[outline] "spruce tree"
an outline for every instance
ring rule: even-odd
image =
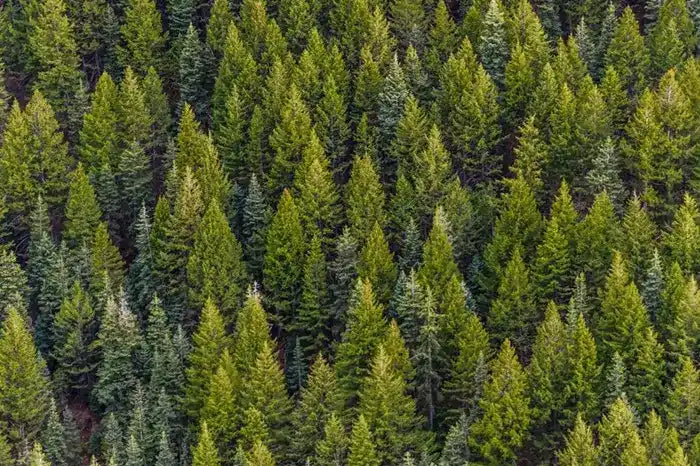
[[[700,384],[698,376],[698,372],[693,363],[690,359],[684,357],[678,371],[673,378],[668,395],[666,410],[668,422],[678,431],[682,443],[688,445],[700,431],[700,399],[698,396],[698,387]]]
[[[314,236],[311,241],[304,264],[302,288],[299,306],[294,324],[294,328],[297,333],[304,360],[310,361],[312,357],[326,348],[329,332],[329,314],[328,310],[330,302],[328,292],[326,263],[318,236]]]
[[[624,10],[610,39],[609,45],[606,49],[605,56],[605,65],[611,66],[618,74],[623,84],[623,88],[631,95],[640,94],[646,83],[649,64],[649,54],[644,43],[644,39],[639,32],[639,26],[632,9],[628,7]]]
[[[205,80],[204,70],[205,51],[198,37],[198,32],[192,24],[190,23],[183,38],[179,58],[179,80],[178,78],[180,99],[177,107],[181,110],[185,103],[189,104],[193,109],[199,120],[205,119],[207,112],[207,100],[206,89],[204,88]],[[173,25],[171,25],[171,31],[176,32]]]
[[[590,465],[597,464],[598,455],[599,453],[593,441],[593,433],[590,427],[584,421],[581,416],[577,416],[576,423],[571,432],[567,435],[565,447],[557,454],[559,462],[564,466],[585,465]]]
[[[331,443],[337,440],[337,427],[338,419],[343,407],[342,395],[337,384],[337,380],[335,374],[324,358],[319,353],[312,365],[306,387],[302,389],[299,403],[292,415],[292,428],[296,433],[291,442],[293,455],[296,460],[302,462],[314,456],[314,450],[321,456],[332,462],[338,455],[338,450],[342,450],[343,446]],[[321,443],[326,443],[322,448]]]
[[[348,447],[348,442],[347,435],[343,426],[335,414],[331,414],[324,428],[323,438],[316,443],[315,450],[314,461],[320,464],[325,464],[331,466],[341,466],[345,463]]]
[[[348,220],[350,231],[358,243],[363,245],[377,222],[381,228],[385,222],[385,214],[384,210],[385,196],[383,188],[379,182],[379,178],[369,153],[355,158],[352,166],[351,173],[346,189],[346,200],[347,206],[346,215]]]
[[[102,213],[98,204],[95,192],[85,171],[81,163],[77,167],[73,173],[69,189],[65,215],[66,219],[63,236],[68,245],[73,248],[77,248],[85,244],[90,244],[93,235],[99,224]]]
[[[54,108],[63,129],[68,129],[68,134],[76,134],[83,114],[72,119],[71,110],[78,110],[82,104],[76,95],[83,84],[83,76],[79,69],[79,57],[73,27],[66,13],[66,4],[60,0],[52,0],[40,4],[37,17],[28,38],[33,60],[36,64],[38,74],[35,89],[43,94],[50,105]]]
[[[416,390],[418,397],[419,407],[424,413],[427,419],[427,426],[430,431],[435,430],[437,410],[441,400],[441,389],[442,378],[439,371],[444,364],[439,337],[440,329],[438,323],[440,316],[436,313],[435,304],[431,289],[428,287],[424,307],[422,311],[423,325],[421,326],[418,338],[418,344],[413,358],[416,369]]]
[[[608,414],[604,416],[598,427],[599,437],[600,461],[604,462],[617,461],[617,458],[622,458],[626,461],[642,464],[649,464],[646,450],[640,438],[634,415],[627,401],[623,398],[618,398],[610,408]]]
[[[345,227],[342,233],[337,240],[336,252],[334,261],[330,264],[329,269],[332,277],[329,288],[332,296],[331,315],[332,320],[331,325],[331,336],[334,341],[338,340],[343,328],[345,314],[348,309],[352,290],[357,277],[358,243],[356,239],[350,232],[349,228]]]
[[[218,453],[209,433],[209,432],[206,422],[203,422],[200,427],[199,439],[193,452],[193,458],[192,462],[193,466],[220,466],[221,462]]]

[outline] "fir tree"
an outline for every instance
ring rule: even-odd
[[[560,463],[565,466],[584,465],[590,465],[597,464],[598,452],[593,440],[593,434],[591,429],[579,415],[577,417],[575,426],[568,435],[566,441],[565,448],[558,453],[558,459]]]
[[[316,443],[315,450],[314,461],[331,466],[340,466],[344,464],[347,453],[348,445],[348,440],[344,428],[338,418],[335,414],[331,414],[324,428],[323,438]]]
[[[484,18],[480,40],[480,45],[479,54],[486,70],[494,81],[499,87],[503,87],[504,81],[504,72],[508,56],[508,45],[506,37],[504,14],[502,4],[497,0],[491,0],[485,17]]]
[[[350,440],[349,451],[347,462],[347,466],[379,466],[381,463],[373,441],[372,434],[366,421],[363,415],[360,415],[355,423],[354,423]]]
[[[381,228],[378,223],[375,223],[367,238],[365,245],[362,249],[357,266],[358,277],[371,283],[374,294],[379,303],[386,304],[389,302],[396,278],[396,268],[391,251]]]
[[[357,277],[357,271],[356,269],[358,257],[358,243],[356,239],[350,232],[349,228],[345,227],[342,233],[337,239],[336,254],[335,260],[331,263],[329,268],[332,275],[329,288],[332,295],[331,315],[332,319],[331,326],[331,335],[334,341],[337,341],[342,331],[345,313],[348,310],[351,292]]]
[[[634,14],[630,8],[625,8],[618,22],[605,53],[605,64],[613,67],[619,76],[624,88],[631,94],[639,94],[644,87],[646,82],[649,64],[649,55],[639,30],[639,26]]]
[[[381,228],[385,222],[385,214],[384,210],[385,196],[383,188],[379,181],[379,177],[376,172],[371,158],[368,154],[355,158],[352,167],[350,179],[346,188],[346,198],[347,206],[346,215],[348,220],[350,231],[358,243],[363,245],[377,222]]]
[[[530,421],[529,399],[525,392],[526,378],[509,340],[505,340],[501,346],[500,352],[492,365],[492,373],[484,389],[484,395],[479,404],[484,414],[472,427],[470,433],[470,446],[476,450],[481,457],[488,461],[497,463],[503,461],[508,461],[516,457],[517,450],[523,443]]]
[[[160,69],[164,59],[163,55],[167,36],[162,32],[162,23],[159,11],[156,8],[155,2],[148,0],[129,0],[127,4],[124,23],[120,27],[122,42],[118,49],[119,62],[125,67],[130,66],[139,74],[144,75],[150,66]]]
[[[292,323],[292,316],[299,302],[299,295],[302,278],[302,268],[304,248],[303,243],[303,233],[296,204],[289,191],[285,189],[278,204],[277,211],[271,222],[267,232],[266,247],[263,272],[263,285],[267,294],[266,298],[270,304],[277,323],[288,329]]]
[[[100,218],[102,214],[96,198],[94,190],[81,164],[79,164],[74,172],[69,189],[68,198],[66,205],[66,223],[64,233],[64,238],[68,245],[75,248],[90,243],[96,229],[100,222]]]
[[[641,464],[649,464],[646,450],[640,438],[633,413],[627,401],[619,397],[610,408],[608,414],[604,416],[598,427],[599,437],[600,461],[606,462],[615,461],[619,458],[623,458],[624,460]]]
[[[247,275],[243,261],[241,245],[230,230],[226,219],[217,202],[212,201],[206,211],[198,227],[194,237],[193,247],[187,262],[187,274],[190,291],[190,298],[191,306],[197,309],[202,306],[207,299],[211,299],[220,310],[227,321],[232,321],[232,314],[242,301],[243,291],[247,279]]]
[[[437,408],[441,400],[440,387],[442,382],[439,370],[445,362],[441,360],[442,353],[439,338],[438,314],[436,314],[434,299],[429,287],[426,297],[424,307],[422,311],[423,324],[420,329],[416,351],[413,358],[416,369],[416,389],[419,401],[419,406],[426,415],[428,428],[431,430],[435,429]]]
[[[700,430],[699,421],[700,399],[698,396],[698,389],[699,383],[697,370],[690,359],[686,358],[681,361],[680,368],[673,378],[668,395],[666,410],[668,421],[678,432],[682,443],[688,445]]]
[[[190,23],[183,38],[179,58],[179,86],[180,100],[177,108],[182,109],[185,103],[190,105],[200,120],[206,116],[207,107],[204,70],[205,51],[199,40],[198,33],[194,26]],[[176,32],[173,25],[171,25],[171,31]]]
[[[304,265],[303,278],[300,303],[294,325],[305,361],[309,361],[313,355],[320,353],[326,346],[329,330],[329,316],[328,312],[329,302],[326,266],[325,259],[321,250],[321,244],[318,236],[314,236],[311,241]]]
[[[43,424],[50,401],[49,385],[45,375],[46,367],[35,347],[24,316],[13,306],[7,309],[0,336],[0,402],[0,414],[4,420],[3,432],[6,436],[13,450],[13,458],[26,458],[28,446],[34,442],[42,431]]]
[[[209,432],[206,422],[203,422],[200,427],[200,432],[198,441],[196,447],[193,452],[193,458],[192,462],[193,466],[219,466],[221,463],[218,453],[209,433]]]
[[[135,357],[141,346],[141,336],[137,321],[129,308],[124,296],[122,295],[118,304],[110,296],[106,304],[97,341],[102,350],[102,361],[97,370],[97,382],[95,386],[95,395],[106,413],[114,413],[118,416],[125,416],[133,391],[137,385],[136,372],[134,365]]]
[[[361,381],[369,372],[369,362],[386,333],[386,323],[382,317],[383,310],[381,306],[377,304],[370,281],[358,280],[355,289],[354,303],[348,311],[346,329],[338,346],[336,354],[335,367],[341,388],[347,404],[354,404],[356,393]]]
[[[619,209],[624,199],[624,188],[619,176],[619,164],[612,139],[608,138],[600,148],[597,156],[593,158],[592,162],[593,166],[586,176],[586,182],[591,193],[597,193],[606,191],[614,205]]]
[[[198,418],[203,405],[205,401],[210,380],[217,367],[221,353],[230,345],[229,339],[225,332],[223,319],[221,313],[212,300],[208,299],[205,303],[197,329],[192,338],[194,348],[188,357],[190,364],[186,371],[187,383],[185,398],[185,404],[188,414],[194,418]]]

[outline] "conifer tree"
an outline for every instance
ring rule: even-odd
[[[506,339],[501,346],[501,350],[492,364],[491,376],[485,386],[483,397],[479,403],[484,414],[472,427],[470,431],[469,443],[485,461],[498,463],[516,458],[517,452],[525,439],[530,420],[529,399],[525,391],[526,376],[519,363],[510,342]]]
[[[355,237],[351,234],[349,228],[345,227],[342,233],[337,240],[335,260],[331,263],[329,268],[332,276],[329,288],[332,295],[331,318],[332,316],[331,333],[334,341],[337,341],[342,331],[342,327],[345,313],[348,309],[351,293],[357,277],[358,242]]]
[[[60,466],[68,465],[68,453],[65,435],[64,427],[60,420],[55,400],[51,399],[48,406],[48,411],[45,425],[41,437],[41,442],[44,447],[46,455],[53,465]]]
[[[0,414],[4,420],[3,431],[13,451],[13,458],[25,458],[28,446],[37,440],[42,428],[50,400],[49,383],[45,376],[46,366],[35,347],[24,316],[12,305],[7,309],[0,336],[0,406]]]
[[[496,84],[502,88],[504,84],[504,72],[508,57],[508,44],[506,36],[504,13],[502,4],[497,0],[491,0],[484,19],[481,33],[479,53],[484,67]]]
[[[435,429],[437,408],[441,401],[441,389],[442,378],[438,370],[444,365],[439,338],[440,329],[438,323],[439,316],[436,312],[434,300],[431,289],[428,287],[424,307],[422,311],[423,324],[420,329],[417,347],[413,358],[416,369],[416,391],[419,398],[419,406],[426,415],[428,427],[431,431]]]
[[[104,408],[106,413],[114,413],[118,416],[125,416],[130,402],[131,395],[137,384],[136,371],[134,365],[136,354],[140,349],[142,343],[140,331],[135,316],[131,313],[123,293],[118,304],[111,296],[107,300],[97,341],[102,350],[102,361],[97,370],[97,382],[95,386],[95,392],[97,399]]]
[[[133,232],[142,205],[152,206],[152,191],[153,179],[150,164],[150,159],[143,148],[138,142],[134,141],[122,152],[116,172],[121,190],[123,215],[128,231],[128,236],[133,236]]]
[[[537,313],[533,295],[533,287],[529,277],[529,272],[522,258],[520,249],[516,249],[504,272],[502,280],[497,291],[497,298],[493,301],[488,318],[488,322],[492,335],[499,341],[503,341],[508,338],[512,338],[521,353],[527,346],[533,325],[537,318]]]
[[[399,460],[403,452],[419,445],[419,432],[416,430],[418,419],[415,413],[415,402],[406,393],[406,383],[401,374],[396,373],[391,366],[389,357],[381,344],[375,354],[369,376],[365,379],[359,398],[358,412],[365,418],[370,429],[374,434],[374,440],[380,460],[384,463],[393,463]]]
[[[598,427],[599,437],[600,461],[606,462],[615,461],[619,458],[639,464],[649,464],[646,450],[640,438],[633,412],[625,398],[618,398],[611,406],[608,414],[604,416]]]
[[[593,433],[591,429],[584,421],[581,416],[577,416],[575,426],[567,436],[565,448],[558,453],[558,460],[563,466],[586,465],[590,465],[597,464],[598,452],[593,440]]]
[[[196,447],[193,452],[193,458],[192,462],[193,466],[220,466],[221,462],[217,451],[209,432],[206,422],[203,422],[200,427],[199,438]]]
[[[2,280],[2,285],[0,285],[0,312],[4,317],[9,307],[15,306],[19,309],[23,309],[26,305],[25,299],[26,293],[27,278],[17,261],[17,257],[11,249],[4,247],[0,249],[0,277]],[[45,313],[47,318],[46,325],[50,325],[54,309],[46,307]],[[49,329],[45,325],[43,329]]]
[[[144,315],[146,308],[151,301],[156,289],[156,285],[153,270],[153,255],[150,242],[151,228],[150,220],[146,208],[145,204],[142,204],[135,226],[135,242],[136,256],[129,269],[127,279],[127,287],[131,301],[135,310],[140,315]]]
[[[292,323],[293,313],[297,307],[299,302],[302,278],[302,269],[304,249],[303,240],[303,233],[296,204],[289,190],[284,190],[278,204],[277,211],[270,224],[267,233],[263,272],[263,285],[266,292],[266,299],[269,303],[276,322],[285,328],[289,328]]]
[[[645,304],[649,304],[646,299],[648,296],[645,284],[648,271],[654,262],[655,250],[655,240],[657,235],[656,226],[650,218],[647,211],[641,204],[639,197],[634,196],[628,201],[627,208],[622,223],[624,235],[624,245],[623,249],[630,262],[630,268],[633,275],[642,285],[642,293],[645,300]],[[648,309],[652,315],[656,314],[649,307]]]
[[[347,462],[347,466],[378,466],[381,464],[373,439],[372,434],[366,421],[363,415],[360,415],[353,425],[349,448],[349,452]]]
[[[348,443],[347,435],[343,426],[335,414],[331,414],[324,428],[323,438],[316,443],[315,450],[314,461],[331,466],[340,466],[344,464],[347,455]]]
[[[187,383],[185,397],[185,406],[189,415],[197,419],[206,399],[209,383],[218,366],[220,355],[230,345],[229,338],[226,334],[222,315],[213,301],[208,299],[205,303],[202,311],[198,327],[192,338],[193,348],[189,356],[189,366],[186,371]]]
[[[362,281],[358,279],[356,283],[352,306],[348,311],[346,329],[338,346],[336,354],[335,367],[346,404],[353,405],[355,400],[356,393],[361,381],[369,372],[369,363],[386,333],[387,327],[383,317],[383,309],[376,301],[371,283],[366,280]]]
[[[0,153],[0,181],[3,187],[2,194],[10,218],[14,218],[19,214],[25,215],[17,217],[17,224],[23,226],[33,203],[40,194],[51,210],[64,203],[68,188],[68,175],[71,165],[67,151],[67,147],[51,106],[39,91],[34,91],[23,112],[16,101],[12,106],[3,136],[3,144]]]
[[[79,69],[79,57],[73,27],[66,13],[66,4],[60,0],[52,0],[40,4],[37,17],[28,38],[29,44],[38,73],[35,89],[43,94],[50,105],[54,108],[63,129],[69,128],[69,134],[75,134],[82,119],[82,114],[73,119],[71,113],[71,106],[77,111],[83,103],[78,101],[77,93],[83,84],[83,77]]]
[[[269,329],[265,311],[262,306],[260,295],[254,290],[249,290],[247,298],[245,303],[238,315],[234,332],[234,342],[232,354],[235,366],[242,378],[245,378],[253,365],[264,344],[272,347],[273,343],[269,333]]]
[[[308,110],[302,101],[296,86],[292,85],[287,99],[282,108],[280,121],[270,135],[269,144],[274,153],[274,158],[268,176],[268,190],[275,195],[279,194],[283,189],[289,187],[292,183],[294,167],[299,161],[303,150],[308,144],[311,134],[311,121]]]
[[[629,366],[635,353],[644,338],[644,333],[649,324],[647,313],[637,289],[634,283],[630,281],[624,260],[619,253],[615,253],[605,285],[605,289],[601,305],[601,312],[595,324],[596,334],[601,345],[600,352],[603,356],[603,360],[609,360],[613,353],[618,352]]]
[[[232,314],[242,301],[243,290],[247,279],[247,275],[243,261],[241,245],[231,232],[224,214],[216,201],[212,200],[197,228],[194,238],[193,247],[187,262],[187,276],[190,289],[190,305],[198,310],[207,299],[211,299],[220,310],[227,321],[232,321]]]
[[[71,392],[87,395],[94,382],[94,372],[98,364],[98,360],[94,340],[96,336],[97,324],[89,296],[85,293],[79,283],[75,282],[71,290],[71,295],[64,300],[60,310],[54,319],[54,347],[51,353],[53,359],[56,363],[54,378],[56,385],[66,393]]]
[[[384,210],[385,196],[383,188],[379,181],[379,177],[376,172],[371,158],[368,154],[354,158],[350,179],[346,188],[346,199],[347,207],[346,214],[351,232],[358,243],[364,244],[377,222],[381,228],[385,222],[385,214]]]
[[[289,434],[290,412],[292,407],[285,388],[283,373],[278,361],[273,353],[274,349],[264,342],[254,364],[250,369],[247,380],[242,389],[241,396],[241,406],[245,409],[253,408],[260,412],[263,422],[270,430],[270,448],[279,455],[289,440]]]
[[[197,31],[191,23],[190,23],[182,39],[182,43],[179,58],[179,86],[180,100],[177,108],[182,109],[185,103],[188,103],[193,109],[198,118],[201,120],[205,118],[207,109],[207,100],[206,89],[204,88],[205,80],[205,71],[204,67],[205,53],[203,46],[200,42]],[[176,32],[173,25],[171,25],[171,31]]]
[[[220,58],[223,52],[227,31],[229,26],[233,20],[233,13],[230,5],[225,1],[219,0],[212,3],[209,20],[207,24],[206,33],[206,41],[208,45],[217,57]]]
[[[640,93],[646,84],[649,62],[649,54],[644,43],[644,39],[639,32],[639,25],[631,8],[625,8],[618,22],[605,53],[605,65],[610,66],[617,72],[623,84],[623,88],[631,95]]]
[[[80,134],[79,154],[89,173],[96,169],[105,161],[112,163],[117,160],[119,143],[117,131],[117,111],[118,89],[108,72],[104,72],[99,78],[91,97],[90,109],[84,115],[82,128]]]
[[[323,242],[324,250],[329,250],[332,236],[337,227],[339,215],[338,208],[338,196],[328,164],[319,140],[316,135],[315,131],[312,130],[308,146],[304,149],[301,162],[297,167],[294,179],[294,186],[298,193],[300,218],[305,231],[307,240],[317,234]]]
[[[696,240],[700,235],[700,227],[697,222],[700,217],[695,199],[686,193],[683,199],[683,203],[675,213],[670,233],[665,237],[665,242],[670,258],[678,263],[686,273],[691,273],[697,271],[698,255],[700,251],[696,249]]]
[[[269,214],[269,210],[267,205],[261,188],[258,182],[257,176],[252,174],[248,186],[248,190],[243,209],[242,222],[242,238],[244,257],[246,260],[247,267],[252,277],[259,282],[262,278],[265,248],[266,231]]]
[[[93,296],[99,296],[110,291],[115,292],[121,289],[124,275],[123,262],[118,249],[113,243],[107,230],[107,226],[105,222],[101,222],[96,229],[90,245],[90,265],[89,290]],[[106,288],[108,284],[111,288]]]
[[[666,410],[669,423],[678,431],[682,444],[688,445],[700,430],[700,417],[698,413],[700,412],[700,399],[698,396],[698,387],[700,384],[697,370],[690,359],[684,358],[681,362],[678,372],[674,376],[668,395]]]
[[[299,403],[292,416],[292,427],[295,434],[291,441],[291,445],[294,457],[301,462],[306,459],[314,456],[314,451],[331,462],[339,455],[338,450],[343,450],[343,445],[333,444],[337,439],[338,434],[337,430],[338,417],[343,409],[343,399],[337,383],[335,374],[324,358],[319,354],[313,362],[307,384],[302,390]],[[325,441],[325,445],[321,448],[321,443]]]
[[[28,456],[28,466],[50,466],[51,464],[44,453],[41,444],[36,441],[31,451]]]
[[[329,161],[333,172],[344,179],[349,165],[348,154],[348,146],[350,130],[347,120],[347,105],[346,98],[333,76],[329,75],[324,81],[322,87],[322,96],[315,109],[314,116],[315,125],[314,129],[320,140]]]
[[[154,2],[150,0],[129,0],[126,7],[124,22],[120,29],[122,39],[118,49],[118,54],[120,62],[123,67],[130,66],[139,74],[143,76],[152,65],[158,71],[163,64],[167,35],[163,33],[161,16]]]
[[[329,316],[328,308],[330,303],[328,292],[326,264],[321,247],[320,239],[315,235],[311,240],[304,264],[302,288],[299,307],[295,321],[295,327],[305,360],[309,362],[312,356],[318,354],[326,348],[329,331]]]
[[[377,301],[383,304],[388,304],[396,279],[396,267],[393,259],[393,255],[389,249],[389,245],[379,224],[375,223],[367,238],[366,242],[361,252],[357,266],[358,277],[371,283]]]
[[[81,163],[77,167],[73,173],[69,189],[65,215],[66,217],[66,223],[64,228],[63,237],[70,247],[77,248],[85,244],[90,244],[95,231],[99,225],[102,214],[95,195],[95,192]]]

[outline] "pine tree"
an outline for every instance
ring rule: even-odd
[[[217,202],[212,200],[200,223],[194,236],[193,247],[187,262],[187,276],[190,289],[190,301],[192,308],[199,309],[207,299],[211,299],[223,314],[226,321],[232,321],[234,311],[241,303],[247,275],[243,261],[241,245],[230,230],[226,219]]]
[[[54,335],[53,339],[54,345],[51,355],[56,364],[56,368],[54,372],[54,382],[65,393],[78,393],[84,396],[88,394],[94,382],[94,372],[99,363],[94,342],[97,330],[97,323],[93,309],[90,303],[90,298],[83,290],[79,283],[75,282],[72,287],[70,296],[64,300],[60,310],[55,318],[53,329]]]
[[[13,457],[23,458],[28,448],[39,437],[50,401],[49,383],[45,375],[46,367],[34,345],[30,332],[26,325],[26,318],[13,306],[7,309],[0,336],[0,407],[0,414],[3,419],[3,431],[13,449]]]
[[[119,143],[117,131],[117,115],[116,111],[118,95],[118,89],[108,72],[104,72],[99,78],[91,97],[90,110],[84,114],[82,129],[80,135],[79,153],[83,162],[87,167],[89,172],[98,168],[104,160],[113,163],[117,160]]]
[[[264,198],[264,196],[255,174],[252,174],[248,186],[248,190],[243,209],[242,224],[242,238],[244,255],[248,269],[252,277],[259,282],[262,278],[264,259],[266,231],[269,214],[269,210]]]
[[[484,18],[480,40],[479,54],[486,70],[497,85],[502,88],[504,84],[504,72],[506,64],[508,60],[508,44],[506,36],[505,23],[503,7],[498,0],[491,0],[488,9]]]
[[[290,328],[294,311],[298,305],[302,279],[302,269],[304,249],[302,228],[297,207],[293,198],[289,191],[285,189],[278,204],[277,211],[271,222],[267,232],[266,247],[263,272],[263,285],[266,292],[266,298],[270,304],[276,322],[285,328]]]
[[[305,231],[307,240],[317,234],[323,242],[324,250],[330,249],[331,237],[337,228],[339,216],[338,207],[338,196],[329,167],[320,142],[313,130],[308,145],[303,152],[301,163],[297,168],[294,179],[294,186],[298,192],[300,220]]]
[[[682,269],[687,273],[696,271],[698,267],[698,255],[700,251],[696,249],[694,241],[700,236],[700,227],[697,222],[700,216],[695,199],[686,193],[683,199],[683,203],[675,213],[671,230],[665,239],[665,242],[670,258],[678,262]]]
[[[648,316],[636,287],[630,280],[623,259],[619,253],[615,253],[605,285],[605,289],[601,305],[601,312],[595,324],[596,334],[601,345],[600,352],[603,356],[603,360],[608,360],[617,351],[628,365],[632,362],[634,353],[643,339],[645,328],[649,326]]]
[[[188,414],[197,420],[206,398],[210,380],[218,366],[219,359],[222,353],[230,344],[229,339],[225,332],[224,322],[221,313],[212,300],[208,299],[203,308],[198,327],[192,338],[193,348],[189,356],[189,366],[186,371],[187,383],[185,398],[185,404]]]
[[[51,464],[44,453],[41,444],[36,441],[31,451],[28,456],[28,466],[50,466]]]
[[[609,137],[602,145],[597,155],[592,161],[593,166],[586,176],[586,183],[591,193],[597,193],[606,191],[614,205],[619,209],[624,199],[624,187],[619,176],[619,162],[615,152],[614,142]]]
[[[207,102],[206,89],[204,88],[205,80],[205,72],[203,60],[205,59],[205,52],[203,46],[200,42],[197,31],[191,23],[190,23],[183,38],[179,58],[179,86],[180,100],[177,108],[182,109],[185,103],[189,104],[193,109],[199,120],[206,118],[207,106]]]
[[[0,287],[0,308],[2,316],[6,315],[8,308],[15,306],[19,309],[23,309],[26,305],[25,298],[27,291],[26,287],[27,283],[27,279],[23,271],[18,263],[14,252],[8,248],[2,247],[0,250],[0,277],[2,281]],[[50,324],[52,310],[47,309],[46,313]]]
[[[134,361],[142,343],[140,331],[135,317],[130,310],[123,294],[117,304],[110,295],[106,304],[97,341],[102,351],[102,361],[97,370],[97,382],[94,390],[96,398],[104,408],[106,413],[112,413],[121,417],[126,415],[126,411],[130,403],[131,396],[137,384],[136,371],[134,365]]]
[[[45,425],[42,432],[41,439],[41,443],[44,447],[45,455],[53,466],[66,466],[68,464],[68,453],[65,435],[64,427],[61,422],[56,406],[55,401],[51,399],[48,406],[48,411]]]
[[[316,107],[314,116],[315,130],[328,157],[333,173],[344,180],[349,165],[348,154],[348,146],[350,130],[347,118],[347,107],[346,98],[342,90],[331,74],[324,81],[322,87],[322,96]]]
[[[219,59],[223,53],[227,31],[229,26],[233,20],[233,13],[228,2],[220,0],[212,2],[211,10],[209,20],[207,24],[206,33],[207,44]]]
[[[277,454],[284,451],[284,447],[288,442],[290,415],[292,407],[286,391],[283,372],[274,354],[274,349],[264,342],[248,375],[246,382],[243,386],[241,394],[241,408],[246,409],[253,408],[260,412],[262,420],[270,430],[270,448]]]
[[[444,364],[439,337],[440,329],[438,323],[439,316],[436,312],[434,300],[431,289],[428,287],[424,307],[422,311],[423,324],[420,329],[417,347],[413,358],[416,369],[416,391],[419,398],[419,408],[425,413],[429,430],[435,430],[437,408],[441,401],[441,389],[442,378],[438,371]]]
[[[349,306],[351,291],[357,277],[356,267],[358,258],[358,242],[350,232],[349,228],[345,227],[342,233],[337,240],[335,259],[330,265],[329,269],[332,275],[332,279],[329,287],[332,295],[331,318],[332,316],[331,329],[331,336],[334,341],[338,340],[343,327],[344,320],[344,316]]]
[[[145,75],[149,67],[153,66],[157,70],[161,69],[163,62],[167,35],[162,32],[162,20],[154,2],[150,0],[128,0],[126,8],[124,22],[120,28],[122,43],[118,48],[119,61],[123,67],[129,66],[141,75]]]
[[[228,350],[224,350],[218,363],[217,369],[213,373],[209,384],[207,397],[202,409],[201,420],[212,426],[211,435],[225,458],[233,453],[229,451],[231,440],[237,433],[239,426],[239,416],[237,403],[240,390],[240,382]]]
[[[284,188],[289,187],[292,183],[294,167],[299,161],[303,150],[307,146],[311,136],[311,121],[308,110],[302,101],[296,86],[292,85],[288,97],[281,110],[281,118],[270,136],[269,143],[274,155],[267,182],[269,191],[275,195],[279,194]]]
[[[354,423],[350,440],[349,453],[347,460],[347,466],[378,466],[381,464],[376,447],[373,441],[373,437],[366,420],[363,415],[360,415],[355,423]]]
[[[239,311],[234,333],[234,342],[232,354],[236,368],[243,379],[248,374],[256,360],[257,357],[265,344],[272,347],[273,342],[270,336],[266,313],[262,306],[260,294],[253,290],[249,290],[246,302],[240,312]]]
[[[399,63],[398,58],[395,54],[393,59],[389,64],[381,91],[377,97],[377,119],[379,127],[380,141],[380,147],[385,151],[389,149],[391,143],[394,139],[396,132],[397,125],[401,118],[404,108],[404,104],[408,96],[408,89],[404,74]],[[389,165],[388,161],[382,163],[381,169],[385,177],[390,179],[395,167]]]
[[[101,296],[102,293],[107,293],[111,290],[105,287],[109,284],[112,292],[119,291],[123,283],[124,267],[119,251],[110,238],[107,230],[107,226],[105,222],[101,222],[95,230],[90,245],[90,271],[89,290],[93,296]]]
[[[669,423],[678,431],[682,444],[688,445],[700,430],[700,399],[698,396],[698,387],[700,384],[697,370],[690,359],[684,357],[678,371],[673,378],[668,395],[666,410]]]
[[[367,281],[357,280],[353,302],[348,312],[346,323],[346,329],[336,351],[335,368],[343,394],[347,404],[354,405],[357,390],[363,378],[369,373],[369,364],[378,346],[385,336],[387,329],[383,316],[383,309],[376,301],[371,283]]]
[[[153,180],[152,173],[150,170],[150,157],[145,153],[144,149],[139,143],[134,141],[121,154],[117,171],[122,197],[122,204],[124,211],[124,219],[128,226],[129,236],[133,236],[133,231],[138,218],[140,208],[144,205],[153,206],[151,195]]]
[[[158,456],[156,457],[155,466],[168,466],[176,464],[176,460],[167,436],[165,432],[162,432],[158,450]]]
[[[490,462],[499,463],[516,458],[517,450],[523,443],[530,421],[529,400],[525,392],[526,376],[519,363],[509,340],[505,340],[501,346],[500,353],[492,364],[492,373],[484,389],[483,397],[479,403],[484,414],[472,427],[470,433],[470,446],[478,452],[481,457]]]
[[[578,266],[589,278],[591,284],[595,287],[603,286],[606,274],[612,261],[613,251],[619,248],[621,233],[619,223],[614,211],[614,207],[607,192],[603,191],[597,195],[585,218],[577,225],[576,242],[576,252],[578,259]]]

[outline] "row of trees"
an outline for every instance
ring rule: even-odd
[[[0,464],[71,466],[90,463],[114,466],[175,465],[441,465],[530,463],[577,465],[700,465],[700,291],[699,135],[700,119],[700,64],[697,60],[700,2],[672,0],[633,3],[476,0],[472,2],[247,0],[239,2],[60,0],[7,1],[1,9],[0,114]]]

